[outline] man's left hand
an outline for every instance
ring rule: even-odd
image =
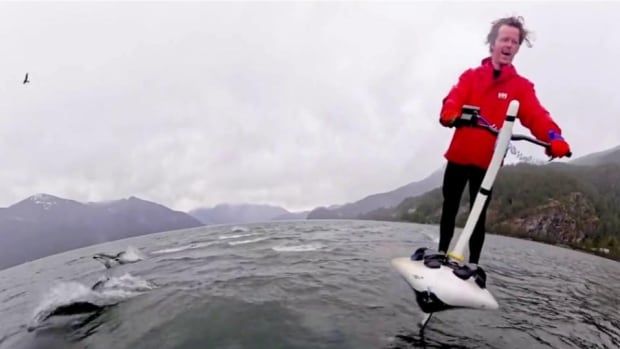
[[[546,151],[547,155],[548,155],[554,158],[559,158],[570,155],[571,150],[570,152],[570,147],[568,143],[564,140],[562,139],[556,139],[551,141],[549,146]]]

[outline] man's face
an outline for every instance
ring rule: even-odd
[[[519,41],[520,33],[518,28],[506,25],[503,25],[499,28],[497,37],[491,48],[491,56],[493,64],[496,68],[506,65],[511,64],[514,57],[519,50],[520,46]]]

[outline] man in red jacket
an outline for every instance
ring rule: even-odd
[[[546,153],[552,157],[563,157],[570,153],[569,144],[561,137],[561,130],[550,116],[548,111],[541,105],[536,96],[533,84],[525,78],[517,74],[512,62],[524,40],[529,44],[528,32],[524,27],[522,17],[507,17],[494,21],[487,38],[491,56],[483,59],[480,66],[465,71],[444,99],[440,115],[440,122],[443,126],[452,127],[461,114],[461,110],[464,105],[472,105],[480,108],[479,113],[492,125],[501,128],[506,114],[509,102],[514,99],[520,102],[518,118],[524,126],[528,128],[537,139],[551,143]],[[444,199],[441,217],[439,251],[446,253],[454,231],[455,220],[465,186],[469,181],[470,204],[472,206],[493,154],[496,136],[483,129],[474,127],[460,127],[455,130],[450,146],[444,157],[448,160],[444,176],[442,192]],[[469,242],[470,255],[469,263],[478,263],[485,235],[486,210],[491,198],[489,196]]]

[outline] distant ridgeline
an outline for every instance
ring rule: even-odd
[[[579,165],[558,163],[541,166],[522,164],[506,166],[500,170],[493,192],[487,216],[487,230],[493,233],[530,239],[549,243],[566,245],[620,260],[620,161],[595,165]],[[441,189],[437,188],[420,196],[406,199],[395,208],[377,210],[359,217],[369,219],[402,220],[420,223],[439,224],[441,212],[442,200]],[[456,224],[464,227],[469,209],[469,195],[466,189]]]

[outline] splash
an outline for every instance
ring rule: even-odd
[[[231,232],[237,232],[235,233],[243,232],[247,232],[250,230],[246,227],[239,226],[235,226],[231,228]]]
[[[425,236],[427,239],[427,240],[431,241],[435,243],[439,243],[439,235],[435,233],[425,232],[424,231],[420,233]]]
[[[73,281],[69,282],[62,282],[52,287],[49,292],[43,295],[41,303],[35,308],[32,319],[27,327],[30,332],[42,325],[46,320],[55,315],[61,313],[61,310],[78,306],[82,309],[81,313],[91,313],[119,303],[125,300],[136,296],[156,287],[153,283],[139,277],[132,276],[128,273],[120,277],[104,278],[98,280],[96,284],[92,288],[78,282]],[[71,315],[79,314],[81,312],[74,310]]]
[[[127,273],[119,277],[113,277],[105,280],[103,286],[104,292],[108,292],[112,290],[123,290],[133,292],[142,292],[154,289],[156,286],[151,282],[147,280],[132,275]]]
[[[125,251],[125,252],[121,257],[125,262],[131,263],[139,261],[146,259],[146,257],[139,249],[132,246],[128,246],[128,247]]]

